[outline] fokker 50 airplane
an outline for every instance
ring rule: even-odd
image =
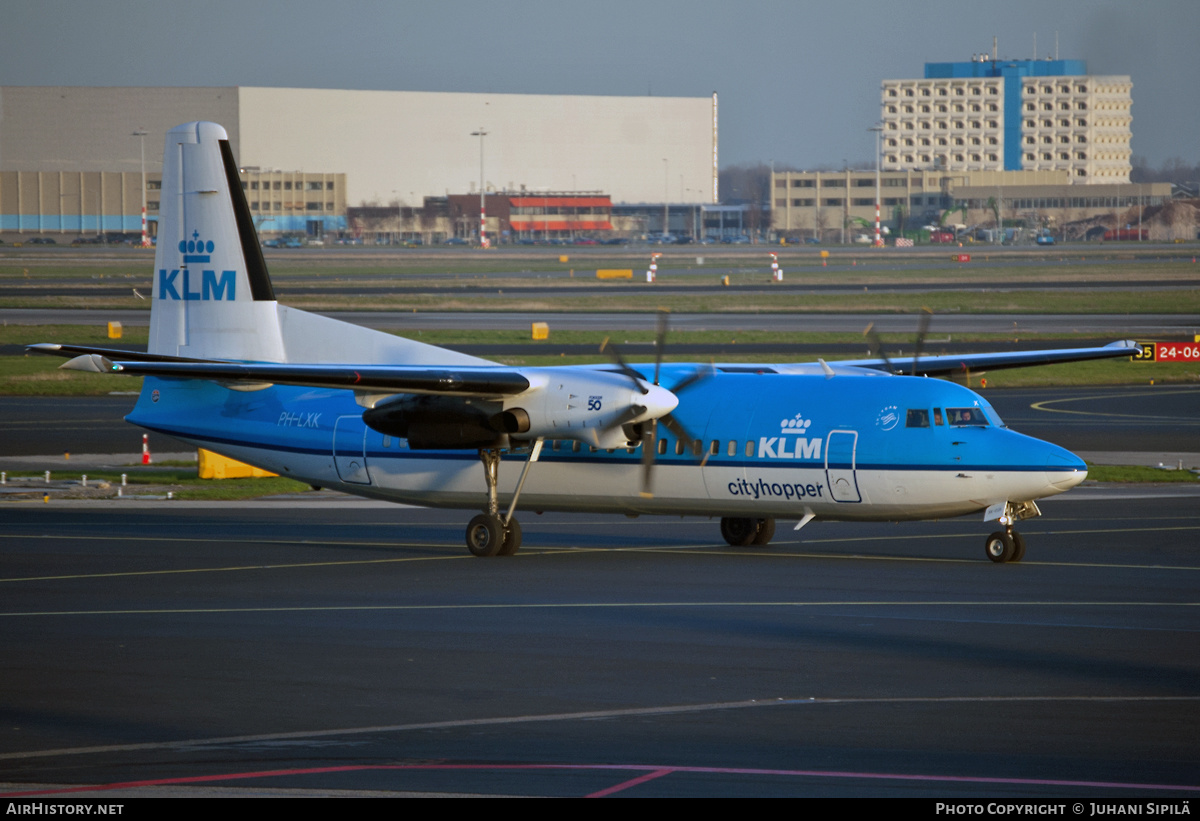
[[[1132,355],[1139,351],[1132,341],[1085,349],[809,364],[708,366],[662,363],[663,322],[655,364],[631,367],[614,349],[612,366],[510,367],[282,306],[276,301],[225,131],[214,123],[198,122],[177,126],[166,137],[148,353],[43,343],[30,349],[74,358],[62,367],[147,377],[129,422],[308,483],[369,497],[428,506],[484,509],[467,525],[466,545],[477,556],[511,555],[522,540],[514,509],[719,516],[722,536],[732,545],[766,545],[778,519],[811,520],[916,520],[983,512],[1002,527],[986,539],[986,554],[993,562],[1020,561],[1026,548],[1013,523],[1039,513],[1035,500],[1071,489],[1086,477],[1086,464],[1060,447],[1007,430],[986,399],[953,382],[922,377],[1015,366]]]

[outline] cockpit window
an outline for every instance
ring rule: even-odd
[[[968,408],[947,408],[946,411],[950,425],[955,426],[987,426],[990,424],[981,408]]]
[[[929,413],[927,409],[911,409],[907,409],[906,427],[911,428],[929,428]]]

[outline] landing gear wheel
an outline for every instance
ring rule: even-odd
[[[773,518],[757,519],[757,531],[751,544],[762,546],[768,545],[775,533],[775,521]]]
[[[487,514],[479,514],[470,521],[466,531],[466,541],[468,548],[472,554],[478,557],[488,557],[496,555],[502,550],[505,539],[504,529],[498,516]]]
[[[988,558],[994,563],[1005,563],[1011,561],[1016,550],[1016,546],[1013,538],[1003,531],[997,531],[988,537],[985,548]]]
[[[753,543],[759,531],[759,525],[758,520],[738,517],[726,517],[721,519],[720,527],[722,536],[729,545],[736,547],[746,547]]]
[[[517,552],[521,544],[522,538],[522,530],[520,524],[515,518],[510,518],[508,525],[504,530],[503,542],[501,547],[496,555],[503,556],[512,556]]]
[[[1014,530],[1011,535],[1015,547],[1013,555],[1010,561],[1015,563],[1023,560],[1025,553],[1026,547],[1025,538]]]

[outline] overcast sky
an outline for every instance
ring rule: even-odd
[[[964,61],[990,49],[995,35],[1001,57],[1026,58],[1051,54],[1057,37],[1059,57],[1086,60],[1090,74],[1130,74],[1133,82],[1133,152],[1156,166],[1173,156],[1200,163],[1200,0],[1001,0],[986,3],[973,0],[841,0],[837,3],[790,0],[595,1],[447,0],[418,2],[299,0],[0,0],[0,85],[224,85],[553,94],[694,96],[720,95],[720,165],[761,161],[804,168],[870,161],[874,142],[867,130],[879,117],[881,79],[922,77],[924,62]]]

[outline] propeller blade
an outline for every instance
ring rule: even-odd
[[[628,407],[615,418],[603,426],[602,430],[607,431],[625,424],[629,422],[647,411],[647,407],[641,405],[633,404]]]
[[[932,316],[932,312],[928,307],[923,307],[915,343],[914,355],[912,364],[911,375],[916,376],[918,372],[918,364],[922,349],[930,324]]]
[[[616,345],[606,337],[602,342],[600,347],[600,351],[608,355],[614,362],[621,373],[631,379],[643,395],[648,393],[649,391],[644,382],[644,378],[641,374],[629,367],[625,360],[620,353]]]
[[[863,333],[868,339],[871,352],[873,355],[882,359],[889,373],[895,374],[896,371],[883,348],[881,340],[878,334],[874,329],[874,323],[870,323],[866,328]]]
[[[706,379],[715,374],[715,368],[711,363],[706,367],[698,368],[689,375],[670,388],[671,393],[677,394],[685,390],[695,384]]]
[[[663,358],[668,327],[668,310],[660,308],[658,312],[658,322],[655,346],[656,350],[656,354],[654,376],[654,380],[653,384],[658,385],[659,384],[660,371]]]
[[[707,456],[702,453],[703,441],[692,436],[688,430],[671,414],[667,414],[659,420],[679,439],[685,442],[690,453],[695,456]],[[707,462],[706,457],[702,461]]]
[[[640,494],[643,498],[652,498],[653,472],[657,450],[657,419],[651,419],[643,434],[641,441],[642,447],[642,490]]]

